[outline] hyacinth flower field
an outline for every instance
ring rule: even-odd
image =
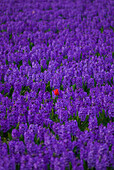
[[[113,170],[114,166],[114,89],[113,83],[114,71],[114,17],[114,0],[20,0],[0,0],[0,170]]]

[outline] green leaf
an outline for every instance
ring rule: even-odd
[[[12,32],[9,36],[9,40],[13,39],[12,38]]]
[[[83,87],[82,85],[84,91],[87,92],[88,96],[90,92],[90,88],[87,88],[87,83],[83,83]]]
[[[53,102],[55,106],[56,101],[57,103],[58,96],[54,98],[53,101]]]
[[[106,117],[105,112],[102,108],[102,112],[99,112],[99,116],[100,117],[96,116],[97,117],[98,125],[103,124],[105,126],[107,126],[107,123],[111,122],[110,121],[109,115],[108,117],[107,115]]]
[[[8,98],[9,93],[6,93],[4,96],[6,97],[7,96]]]
[[[94,78],[94,86],[96,87],[97,82],[96,81]]]
[[[45,70],[42,65],[41,67],[41,72],[44,72]]]
[[[84,160],[83,163],[84,170],[90,170],[88,168],[87,161]]]
[[[9,151],[9,146],[7,141],[7,146],[8,154],[10,154]]]
[[[32,65],[30,60],[28,60],[28,64],[32,67]]]
[[[76,155],[77,151],[77,147],[76,145],[73,149],[73,151],[76,157],[77,153]]]
[[[49,64],[49,60],[46,61],[47,67]]]
[[[20,164],[16,164],[16,170],[20,170]]]
[[[59,135],[56,135],[56,139],[59,140]]]
[[[70,100],[73,100],[73,97],[71,95]]]
[[[34,141],[36,144],[37,142],[37,134],[35,134]]]
[[[69,162],[69,166],[70,170],[72,170],[72,164],[73,163]]]
[[[73,149],[73,153],[74,152],[76,158],[80,159],[80,150],[77,149],[77,147],[76,145]]]
[[[54,130],[49,127],[50,131],[54,136],[55,134],[55,132],[53,131]]]
[[[114,33],[114,27],[110,26],[110,27],[113,31]]]
[[[107,167],[107,169],[105,170],[114,170],[114,167]],[[95,169],[94,168],[94,170],[95,170]]]
[[[10,91],[8,97],[12,99],[12,95],[14,90],[13,86],[11,86]]]
[[[4,76],[2,74],[1,80],[2,84],[6,81],[4,81]]]
[[[22,64],[22,60],[20,60],[18,65],[17,66],[19,70],[20,68],[20,67]]]
[[[76,84],[74,84],[73,87],[72,85],[74,92],[76,88]]]
[[[1,32],[7,32],[7,29],[4,29],[0,31]]]
[[[24,136],[21,134],[19,138],[19,140],[24,142]]]
[[[97,52],[95,55],[98,57],[99,55],[100,57],[100,53]]]
[[[110,144],[109,148],[109,152],[110,150],[111,152],[112,144]]]
[[[29,86],[22,86],[22,88],[20,94],[23,95],[24,95],[26,91],[30,92],[31,90]]]
[[[64,88],[63,90],[63,85],[61,83],[60,90],[62,90],[63,92]]]
[[[15,129],[19,129],[19,121],[18,123]]]
[[[47,170],[51,170],[50,166],[50,162],[47,166]]]
[[[68,56],[66,55],[62,57],[65,59],[68,59]]]
[[[43,32],[47,33],[45,32],[50,32],[50,29],[49,29]]]
[[[107,81],[110,86],[112,87],[113,83],[113,77],[112,77],[110,82],[109,80]]]
[[[56,153],[54,151],[53,153],[53,157],[56,157]]]
[[[12,139],[12,137],[11,133],[8,132],[8,138],[11,142]]]
[[[55,33],[57,33],[58,35],[59,31],[58,28]]]
[[[29,47],[31,51],[34,45],[34,43],[30,42]]]
[[[1,140],[6,143],[8,142],[6,141],[10,139],[9,138],[11,139],[11,135],[9,134],[11,134],[13,129],[14,129],[14,126],[13,126],[6,132],[0,131]]]
[[[40,139],[39,137],[36,144],[39,145],[40,143]]]
[[[39,87],[38,90],[38,94],[40,90],[40,89]]]
[[[30,42],[30,38],[26,39]]]
[[[111,79],[111,84],[113,84],[113,76]]]
[[[8,65],[8,60],[6,60],[6,65]]]
[[[69,120],[73,120],[72,115],[69,115],[71,116],[67,119]]]
[[[88,118],[89,120],[89,115],[87,115],[85,121],[80,121],[79,126],[79,127],[81,131],[85,131],[88,127],[88,122],[89,124]]]
[[[55,122],[60,122],[59,118],[58,120],[58,115],[54,113],[54,109],[52,107],[52,112],[50,114],[50,119],[54,121]]]
[[[27,149],[25,147],[25,154],[27,154]]]
[[[50,81],[48,81],[48,83],[46,85],[46,91],[52,92],[50,91],[52,91],[50,85]]]
[[[38,137],[37,139],[37,134],[35,134],[34,140],[35,144],[39,145],[41,142],[40,143],[40,138]]]
[[[82,59],[82,53],[81,51],[80,58],[80,62]]]
[[[101,32],[102,34],[104,30],[103,25],[100,30],[101,30]]]
[[[78,126],[80,126],[81,118],[80,120],[79,116],[77,116],[77,120]]]

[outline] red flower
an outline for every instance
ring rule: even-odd
[[[56,90],[53,90],[55,95],[59,95],[59,93],[58,89],[54,89]]]

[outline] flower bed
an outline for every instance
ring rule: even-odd
[[[113,57],[114,59],[113,44],[114,27],[113,16],[113,1],[101,0],[57,0],[59,1],[52,0],[44,1],[28,0],[24,1],[18,0],[1,0],[0,3],[0,169],[3,170],[33,170],[49,170],[66,170],[64,169],[81,170],[93,169],[100,170],[111,170],[114,166],[114,147],[113,143],[114,119],[114,111],[113,96],[114,87],[113,83],[114,69]]]

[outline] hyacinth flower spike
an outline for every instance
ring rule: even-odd
[[[59,93],[58,89],[57,89],[53,90],[53,91],[56,96],[60,94]]]

